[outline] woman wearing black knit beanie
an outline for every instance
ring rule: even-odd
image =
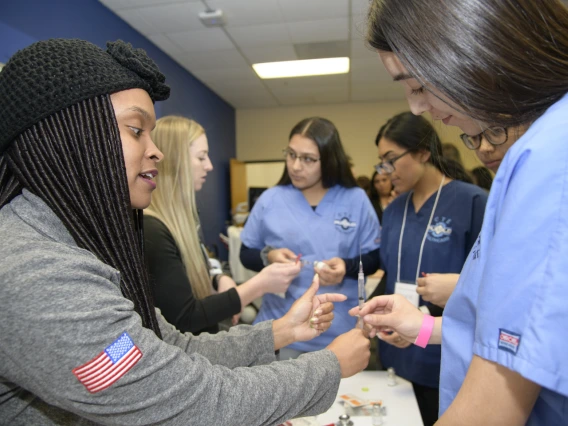
[[[162,73],[144,51],[121,41],[108,43],[106,51],[86,41],[54,39],[36,43],[15,54],[0,73],[0,320],[0,420],[10,424],[277,424],[301,413],[307,415],[323,412],[334,402],[340,378],[354,374],[366,366],[370,345],[360,329],[339,337],[325,350],[309,354],[296,361],[262,366],[275,360],[275,351],[293,341],[309,340],[327,329],[333,317],[333,301],[343,300],[341,295],[315,296],[318,280],[283,318],[253,326],[239,326],[215,336],[182,334],[166,322],[154,306],[143,262],[142,210],[149,205],[152,191],[158,183],[156,165],[164,157],[149,137],[156,120],[153,103],[169,98],[169,88]]]

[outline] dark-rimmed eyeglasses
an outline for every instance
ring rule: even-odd
[[[460,135],[460,137],[465,145],[468,149],[475,150],[479,148],[483,137],[492,145],[497,146],[501,145],[507,142],[508,138],[508,132],[506,128],[502,127],[491,127],[478,134],[479,135],[470,136],[464,133]]]
[[[299,155],[291,149],[284,149],[283,151],[283,155],[286,160],[292,162],[292,163],[296,161],[296,159],[299,159],[301,163],[307,166],[313,165],[314,164],[321,159],[310,156]]]
[[[380,174],[389,174],[395,171],[394,163],[401,158],[413,150],[408,150],[395,157],[390,159],[391,160],[384,161],[374,166],[375,170]]]

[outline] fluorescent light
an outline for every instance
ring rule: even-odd
[[[260,78],[265,79],[321,75],[340,74],[349,73],[350,63],[348,57],[340,57],[336,58],[330,58],[276,62],[253,64],[253,68]]]

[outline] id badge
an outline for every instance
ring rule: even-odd
[[[411,303],[417,308],[419,307],[419,295],[416,291],[417,285],[412,283],[395,282],[395,294],[399,294],[403,296]]]

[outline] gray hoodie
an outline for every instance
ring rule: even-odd
[[[118,271],[100,261],[89,251],[79,248],[62,223],[40,198],[25,191],[0,211],[0,410],[0,423],[20,425],[81,424],[138,425],[149,424],[202,425],[274,425],[296,416],[313,415],[326,411],[334,402],[340,379],[340,366],[335,356],[329,349],[307,354],[294,361],[275,362],[272,326],[270,320],[254,326],[239,326],[218,334],[194,336],[180,333],[157,312],[163,340],[141,325],[141,320],[130,301],[123,297],[119,288],[120,276]],[[109,363],[103,368],[98,367],[100,362]]]

